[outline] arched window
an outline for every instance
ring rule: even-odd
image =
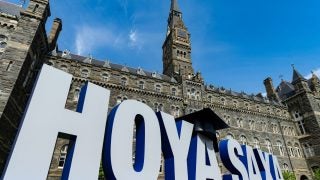
[[[51,61],[49,61],[46,63],[50,66],[53,66],[55,64]]]
[[[172,88],[172,95],[175,96],[176,96],[176,90],[177,92],[176,88]]]
[[[4,35],[0,35],[0,42],[7,42],[8,38]]]
[[[159,93],[161,92],[161,85],[157,84],[156,86],[155,84],[155,91]]]
[[[279,129],[277,124],[272,124],[273,133],[279,133]]]
[[[295,153],[297,157],[302,157],[302,156],[299,144],[297,143],[295,143],[294,147]]]
[[[288,164],[284,163],[282,167],[283,171],[289,171],[289,167]]]
[[[212,102],[212,96],[210,94],[208,97],[208,101],[211,102]]]
[[[247,145],[247,139],[243,134],[242,136],[241,134],[240,139],[241,144],[246,145]]]
[[[193,87],[191,90],[191,99],[195,99],[196,93],[196,91]]]
[[[279,154],[280,156],[284,156],[284,148],[282,142],[278,140],[276,143],[277,149],[278,147]]]
[[[68,145],[64,145],[64,147],[63,145],[60,151],[60,154],[58,164],[58,168],[63,168],[65,163],[66,157],[67,155]]]
[[[231,117],[228,115],[225,116],[226,120],[226,123],[229,125],[231,125]]]
[[[200,100],[200,92],[198,90],[196,93],[196,99],[199,100]]]
[[[238,102],[237,101],[233,101],[233,107],[236,108],[237,108],[238,104]]]
[[[122,77],[121,80],[121,82],[120,82],[122,86],[126,86],[127,84],[127,78],[126,77]]]
[[[249,103],[245,103],[245,106],[248,111],[250,108]]]
[[[0,49],[4,49],[7,45],[7,43],[5,42],[0,42]]]
[[[249,126],[250,130],[254,130],[255,128],[255,121],[253,120],[249,120]]]
[[[82,69],[81,72],[81,77],[86,78],[90,77],[89,76],[89,70],[85,69]]]
[[[220,133],[218,132],[216,132],[216,137],[219,143],[220,139]]]
[[[139,81],[138,84],[139,89],[144,89],[144,83],[145,85],[144,81]]]
[[[267,131],[267,123],[262,121],[261,124],[261,131],[264,131],[262,132]]]
[[[226,139],[234,139],[234,136],[230,133],[229,132],[225,138]]]
[[[260,143],[258,138],[256,137],[254,137],[254,142],[253,140],[254,148],[259,149],[260,149]]]
[[[260,106],[256,106],[256,109],[259,113],[260,111]]]
[[[62,64],[61,66],[60,64],[60,69],[65,72],[68,72],[68,67],[66,65]]]
[[[304,151],[307,158],[312,157],[315,155],[314,152],[314,150],[312,144],[307,143],[303,145]]]
[[[181,108],[177,107],[175,109],[175,117],[179,117],[180,115],[180,109]]]
[[[304,121],[302,113],[298,110],[296,110],[292,112],[292,115],[297,124],[297,126],[299,130],[301,135],[302,135],[306,134],[305,125],[305,121]]]
[[[2,35],[0,35],[0,53],[4,52],[4,50],[6,47],[7,46],[7,42],[8,38],[6,36]]]
[[[308,180],[308,177],[306,175],[302,175],[300,178],[300,180]]]
[[[266,141],[266,147],[269,153],[273,154],[273,151],[271,142],[268,138]]]
[[[163,111],[163,104],[154,103],[154,108],[155,112],[162,111]]]
[[[294,148],[293,148],[291,143],[289,142],[287,145],[289,153],[290,158],[291,157],[292,157],[296,156],[294,154]]]
[[[237,118],[237,125],[239,128],[243,128],[243,122],[242,118]]]
[[[101,76],[101,80],[105,82],[108,81],[109,77],[109,74],[107,73],[102,73]]]
[[[225,103],[226,103],[224,98],[221,98],[221,104],[225,105]]]
[[[120,104],[122,101],[122,100],[121,96],[118,96],[117,99],[116,104]]]
[[[73,100],[76,101],[79,99],[80,92],[80,88],[76,88],[74,91]]]

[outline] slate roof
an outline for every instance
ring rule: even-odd
[[[7,2],[0,0],[0,12],[3,13],[15,16],[20,17],[20,12],[23,8],[21,6]]]
[[[293,95],[294,95],[295,91],[295,90],[294,86],[290,83],[284,80],[282,80],[282,81],[278,87],[277,86],[276,92],[277,92],[280,99],[283,100],[284,100]]]
[[[250,95],[244,92],[240,92],[232,91],[231,89],[227,90],[223,87],[214,87],[213,85],[209,85],[205,87],[207,88],[205,89],[212,91],[220,93],[222,93],[243,98],[250,100],[252,100],[265,103],[269,103],[280,106],[284,106],[280,103],[275,101],[271,101],[267,98],[262,96],[261,93],[256,95],[254,94],[250,94]]]
[[[295,69],[293,70],[293,74],[292,83],[293,83],[300,79],[305,80],[307,80]]]
[[[113,63],[106,61],[102,61],[91,58],[90,63],[91,64],[103,67],[108,67],[112,69],[115,69],[120,71],[124,71],[124,69],[128,70],[129,73],[139,75],[145,76],[158,79],[169,82],[177,83],[177,81],[173,78],[166,75],[161,74],[156,72],[152,72],[143,70],[143,73],[139,73],[143,69],[139,68],[134,68],[123,65]],[[85,63],[89,63],[88,58],[88,57],[81,56],[73,54],[69,54],[69,59]],[[58,56],[62,57],[62,52],[57,52],[57,56]]]

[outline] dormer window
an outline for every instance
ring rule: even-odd
[[[89,76],[89,70],[85,69],[84,68],[81,72],[81,77],[84,78],[88,78]]]
[[[156,72],[152,72],[151,76],[154,77],[158,76],[157,75],[157,73]]]
[[[71,57],[70,56],[70,52],[71,51],[65,50],[63,51],[61,56],[64,58],[70,59]]]
[[[144,70],[143,72],[142,68],[138,68],[137,70],[137,74],[141,75],[145,75]]]

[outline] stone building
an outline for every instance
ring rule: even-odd
[[[55,19],[49,35],[46,34],[45,25],[50,13],[49,0],[30,0],[28,7],[24,9],[20,6],[0,1],[0,172],[2,173],[16,134],[37,74],[43,63],[56,67],[73,75],[73,81],[70,87],[66,108],[74,110],[77,104],[80,88],[88,81],[111,90],[110,109],[116,105],[127,99],[134,99],[146,103],[156,111],[163,111],[178,117],[208,107],[212,109],[230,125],[231,129],[219,131],[217,135],[218,139],[233,138],[244,144],[252,146],[277,155],[282,171],[293,171],[299,180],[312,179],[313,170],[320,167],[320,89],[319,78],[314,74],[311,79],[306,79],[294,68],[293,73],[293,78],[291,82],[283,80],[278,87],[274,88],[271,77],[264,80],[267,96],[247,94],[243,92],[236,92],[224,88],[206,84],[200,72],[195,72],[192,65],[191,52],[190,34],[183,21],[182,14],[176,0],[172,0],[168,21],[167,33],[162,47],[163,51],[163,74],[146,70],[141,68],[134,68],[123,65],[115,64],[109,61],[100,61],[90,57],[84,57],[73,54],[67,50],[61,51],[57,49],[57,39],[62,28],[62,23],[60,19]],[[68,140],[59,136],[53,156],[48,179],[59,179],[68,150]],[[159,178],[163,178],[161,172]]]

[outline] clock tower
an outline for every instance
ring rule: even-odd
[[[182,17],[182,14],[178,6],[177,0],[171,0],[171,5],[170,12],[168,20],[168,24],[166,38],[162,47],[163,51],[163,74],[177,78],[178,80],[187,79],[193,79],[195,75],[194,76],[194,71],[192,66],[191,57],[191,49],[190,34],[187,28],[184,24]]]

